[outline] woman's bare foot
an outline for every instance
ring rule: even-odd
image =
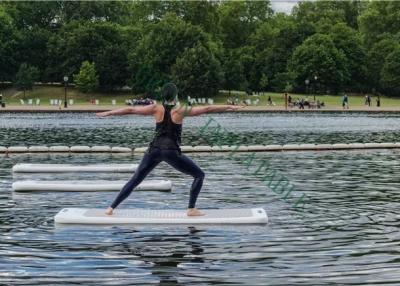
[[[106,215],[112,215],[113,213],[113,208],[110,207],[109,206],[105,212]]]
[[[195,208],[189,208],[187,211],[187,216],[201,216],[205,215],[204,213],[199,210]]]

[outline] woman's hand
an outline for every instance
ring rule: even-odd
[[[99,117],[106,117],[110,115],[109,111],[104,111],[106,112],[99,112],[95,114]]]

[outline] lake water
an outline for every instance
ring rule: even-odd
[[[243,153],[230,160],[226,154],[188,154],[206,172],[206,180],[198,202],[200,208],[231,208],[262,207],[266,209],[270,220],[269,225],[253,226],[195,226],[85,227],[54,227],[53,217],[62,207],[106,207],[114,197],[115,193],[44,193],[16,194],[11,191],[12,181],[27,179],[43,180],[82,179],[128,179],[130,174],[62,174],[12,175],[11,168],[14,164],[24,162],[49,163],[138,163],[141,155],[111,154],[40,154],[0,155],[0,285],[262,285],[400,285],[399,257],[400,235],[400,166],[398,150],[370,150],[365,151],[338,151],[257,153],[249,168],[245,164],[248,154]],[[231,132],[222,139],[233,144],[336,143],[349,142],[381,142],[400,141],[400,117],[389,114],[372,115],[360,114],[226,114],[213,117]],[[103,119],[97,119],[91,114],[4,114],[0,115],[0,146],[19,145],[79,145],[146,146],[154,127],[150,119],[135,116]],[[170,179],[173,183],[172,193],[142,191],[133,193],[120,207],[154,209],[185,208],[192,179],[175,171],[163,162],[148,179]],[[268,188],[260,176],[254,176],[252,171],[263,161],[268,161],[272,169],[283,175],[295,186],[294,197],[308,196],[307,204],[303,212]],[[208,121],[207,117],[189,118],[184,128],[183,145],[208,144],[220,139],[216,136],[201,136],[198,131]]]

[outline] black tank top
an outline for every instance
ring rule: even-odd
[[[171,114],[171,110],[174,106],[163,105],[165,111],[164,116],[162,121],[157,123],[156,124],[155,136],[150,144],[150,148],[155,147],[162,149],[180,150],[181,138],[182,128],[182,124],[177,124],[172,121]]]

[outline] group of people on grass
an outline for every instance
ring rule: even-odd
[[[370,95],[368,94],[366,95],[365,96],[365,105],[368,105],[370,108],[372,100]],[[380,99],[379,95],[376,99],[376,106],[379,107],[380,107]]]
[[[342,97],[342,105],[343,109],[349,109],[349,99],[347,94],[344,94]],[[370,108],[372,100],[370,95],[368,93],[366,96],[365,94],[365,99],[364,104],[369,106]],[[378,94],[378,97],[376,99],[376,106],[379,107],[380,107],[381,102],[380,101],[380,97]]]
[[[291,107],[297,107],[300,109],[305,109],[305,107],[312,108],[321,108],[325,106],[325,103],[322,101],[317,100],[316,102],[313,102],[308,99],[308,97],[302,98],[296,98],[294,101],[290,95],[286,98],[288,98],[288,106]]]

